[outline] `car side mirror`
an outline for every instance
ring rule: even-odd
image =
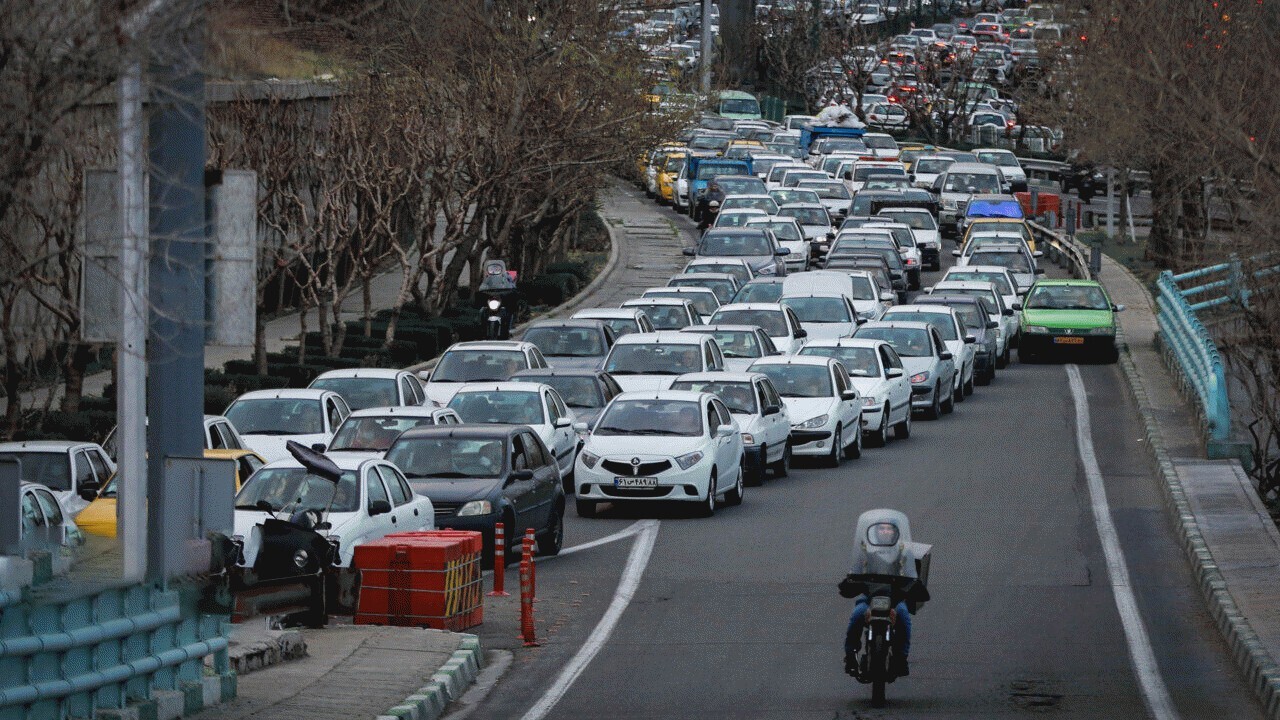
[[[849,389],[851,390],[845,390],[840,393],[841,400],[855,400],[858,398],[858,394],[856,390]]]
[[[762,414],[764,416],[769,416],[777,414],[781,412],[781,407],[778,405],[769,405],[764,407]]]
[[[942,360],[953,360],[953,354],[949,351],[943,350],[938,357]]]
[[[900,378],[904,376],[904,370],[900,368],[889,368],[886,370],[885,377],[888,379],[893,379]]]
[[[966,335],[964,338],[964,344],[972,344],[976,343],[977,338],[973,335]]]
[[[720,438],[726,438],[733,437],[736,433],[735,428],[731,425],[719,425],[716,431],[716,436]]]
[[[371,517],[389,513],[391,512],[391,506],[389,501],[385,500],[373,500],[369,502],[368,509],[368,513]]]
[[[682,254],[686,256],[692,256],[690,257],[696,256],[696,248],[682,248]]]
[[[790,255],[791,253],[790,249],[781,247],[776,249],[774,254],[778,256],[783,256]]]
[[[888,291],[882,291],[879,296],[879,299],[884,302],[893,302],[896,298],[896,294],[892,292]]]
[[[1024,308],[1023,307],[1022,303],[1016,302],[1012,305],[1012,310],[1015,311],[1020,311]]]
[[[328,521],[323,521],[314,525],[313,529],[317,531],[326,531],[332,529],[332,524]]]
[[[1113,304],[1112,307],[1113,312],[1123,312],[1127,307],[1123,304]]]
[[[1003,309],[1001,314],[1006,317],[1013,316],[1016,309],[1020,309],[1020,304],[1015,303],[1014,307],[1008,307]]]
[[[1035,258],[1042,258],[1044,255],[1043,251],[1037,250],[1032,252],[1032,256]]]
[[[1039,275],[1044,275],[1046,271],[1045,270],[1044,268],[1036,268],[1034,272],[1034,274]]]
[[[909,181],[913,183],[916,182],[916,178],[917,179],[915,174],[909,174],[908,177]]]
[[[430,381],[431,371],[424,370],[417,373],[419,380],[424,383],[428,383]]]
[[[588,424],[585,422],[578,422],[573,425],[574,431],[580,435],[588,434],[589,430]]]
[[[310,446],[312,450],[318,453],[324,453],[326,450],[326,443],[315,443]]]
[[[858,325],[863,325],[868,321],[867,318],[860,316],[855,316],[855,323]]]
[[[569,417],[559,417],[554,422],[554,428],[561,428],[570,427],[572,423]]]
[[[508,477],[508,482],[527,481],[533,479],[534,475],[533,471],[529,469],[521,469],[512,471]]]
[[[961,257],[962,253],[961,250],[957,249],[952,251],[952,253],[951,253],[953,257]]]
[[[996,329],[1000,326],[999,321],[989,320],[986,325],[986,329],[992,330]],[[1012,314],[1010,311],[1008,314]]]
[[[802,328],[798,328],[794,334],[794,339],[800,339],[804,338],[808,336],[808,334],[806,330]]]
[[[98,489],[96,485],[89,485],[87,486],[82,486],[78,492],[79,497],[88,502],[92,502],[97,499]]]

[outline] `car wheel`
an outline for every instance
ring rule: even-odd
[[[784,447],[781,458],[771,466],[775,476],[779,478],[788,476],[790,471],[792,456],[792,448],[788,445]]]
[[[933,394],[931,406],[923,412],[924,419],[931,420],[935,420],[939,419],[942,413],[941,404],[941,397],[942,391],[940,382],[935,387]]]
[[[851,451],[846,448],[845,455],[851,459],[859,459],[862,454],[863,443],[861,430],[859,429],[852,433],[856,439],[848,447],[853,449]]]
[[[578,516],[584,518],[595,518],[598,514],[598,502],[591,500],[575,499],[575,508]]]
[[[994,365],[986,369],[974,379],[977,385],[986,386],[991,384],[995,376],[995,370]]]
[[[1119,356],[1119,351],[1117,346],[1113,345],[1111,347],[1103,351],[1101,361],[1106,364],[1114,364],[1118,362]]]
[[[758,486],[762,484],[765,478],[768,467],[767,459],[768,449],[767,445],[762,445],[760,452],[760,458],[758,466],[748,475],[749,485]],[[744,458],[743,472],[745,473],[745,460]]]
[[[571,470],[568,474],[562,477],[562,484],[563,490],[566,495],[570,495],[574,494],[575,482],[575,472]]]
[[[873,447],[884,447],[888,443],[890,429],[889,420],[889,407],[886,403],[882,411],[882,417],[878,429],[871,434],[871,443]]]
[[[902,421],[894,426],[894,436],[895,440],[903,440],[909,438],[911,433],[912,414],[910,408]]]
[[[716,496],[718,489],[717,478],[714,468],[710,477],[707,498],[699,508],[699,515],[702,517],[710,517],[714,515],[717,509]]]
[[[956,393],[947,393],[945,400],[942,401],[940,409],[942,414],[949,414],[953,412],[955,407],[955,395],[959,393],[958,388]]]
[[[744,487],[743,476],[745,473],[745,456],[740,465],[738,476],[734,486],[725,494],[725,506],[737,506],[742,503],[744,495]]]
[[[832,446],[830,454],[827,460],[827,465],[834,468],[839,466],[843,459],[843,441],[842,428],[838,425],[832,437]]]
[[[561,505],[553,510],[547,526],[542,535],[537,538],[539,555],[552,556],[558,555],[563,546],[564,528],[564,509]]]

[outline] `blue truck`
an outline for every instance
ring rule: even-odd
[[[810,152],[813,142],[825,138],[839,137],[844,138],[861,138],[867,132],[865,128],[858,128],[834,126],[814,126],[801,128],[800,146],[806,155]]]
[[[741,159],[729,159],[721,157],[702,157],[690,156],[686,168],[689,186],[689,213],[694,216],[700,196],[705,193],[710,181],[717,177],[732,175],[753,175],[753,164],[749,158]]]

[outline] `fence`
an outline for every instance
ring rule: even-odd
[[[1037,247],[1055,264],[1068,270],[1077,279],[1096,279],[1096,273],[1091,262],[1091,253],[1087,252],[1084,246],[1069,236],[1058,232],[1033,221],[1027,221],[1037,242]]]

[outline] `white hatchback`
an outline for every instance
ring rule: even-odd
[[[286,449],[287,440],[293,440],[307,447],[329,444],[338,428],[350,413],[350,408],[342,397],[333,391],[307,388],[251,391],[238,397],[223,413],[239,431],[244,444],[269,463],[291,457]]]
[[[710,324],[729,325],[753,325],[761,327],[769,336],[777,349],[783,353],[792,353],[808,335],[794,312],[778,303],[731,303],[718,309],[711,319]]]
[[[788,441],[791,425],[786,407],[768,377],[760,373],[742,372],[726,373],[694,373],[678,376],[671,389],[713,393],[724,402],[742,435],[747,472],[754,484],[759,484],[767,470],[773,470],[777,478],[789,475],[792,452]]]
[[[724,357],[716,342],[710,335],[680,332],[658,332],[647,334],[632,334],[618,340],[611,349],[602,369],[613,377],[624,392],[666,390],[675,377],[688,372],[707,372],[724,371]]]
[[[883,446],[890,436],[890,429],[896,439],[904,439],[910,436],[912,411],[911,404],[912,389],[903,362],[891,345],[885,341],[859,338],[848,338],[836,340],[817,340],[805,345],[798,355],[829,357],[840,361],[849,373],[850,380],[863,398],[862,429],[867,439],[875,445]]]
[[[577,447],[577,439],[572,429],[576,417],[553,388],[546,384],[525,382],[468,383],[456,392],[449,405],[466,424],[508,424],[528,426],[536,433],[554,456],[562,478],[571,478]]]
[[[822,456],[831,467],[838,466],[846,456],[856,458],[861,456],[862,445],[861,428],[862,401],[860,395],[849,379],[848,372],[840,362],[826,357],[800,356],[762,358],[751,366],[750,371],[763,373],[770,378],[787,408],[792,425],[790,437],[793,454]]]
[[[532,368],[547,368],[548,364],[542,354],[534,344],[522,341],[471,341],[455,343],[448,348],[431,371],[423,371],[420,375],[424,381],[428,400],[436,406],[446,406],[455,392],[464,384],[470,382],[490,381],[497,382],[504,381],[517,371]]]
[[[964,322],[957,311],[947,306],[937,305],[900,305],[889,309],[880,319],[886,322],[909,321],[929,322],[937,329],[948,351],[952,354],[958,370],[953,390],[955,402],[961,402],[973,392],[976,360],[976,339],[965,327]]]

